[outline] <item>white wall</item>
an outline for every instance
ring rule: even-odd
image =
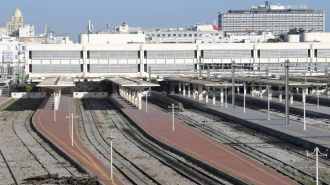
[[[76,98],[80,99],[83,98],[107,98],[108,96],[108,92],[73,92],[73,97]]]
[[[309,33],[302,33],[301,36],[301,42],[330,42],[330,33],[328,32],[311,32]]]
[[[44,92],[29,92],[31,93],[25,92],[12,92],[11,95],[11,97],[15,99],[24,98],[44,98],[46,97],[46,93]]]
[[[126,44],[129,42],[134,42],[145,43],[145,34],[88,34],[80,34],[79,39],[81,44],[85,44],[89,43],[94,44]]]

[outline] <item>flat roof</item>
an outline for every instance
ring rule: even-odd
[[[272,79],[260,79],[253,77],[255,78],[247,77],[235,77],[235,81],[239,81],[247,83],[257,83],[273,85],[280,86],[285,86],[285,82],[284,80]],[[316,85],[316,83],[312,83],[308,82],[305,84],[304,82],[290,81],[289,82],[289,86],[292,87],[310,87]],[[232,77],[221,77],[220,79],[231,81],[232,79]],[[319,85],[326,85],[321,83],[320,83]]]
[[[205,79],[190,78],[186,77],[179,77],[177,78],[164,78],[163,82],[164,81],[176,81],[186,83],[200,85],[208,87],[229,87],[233,84],[229,83],[224,83],[226,82],[219,80],[221,79],[217,79],[217,81],[212,81]],[[235,86],[243,86],[243,84],[235,84]]]
[[[50,87],[48,88],[55,87],[62,87],[62,88],[75,86],[75,83],[72,78],[63,77],[46,77],[43,81],[38,84],[37,87]],[[59,78],[59,80],[57,79]]]
[[[330,78],[322,77],[306,77],[306,81],[310,83],[312,82],[316,83],[314,82],[318,83],[316,82],[326,83],[330,83]],[[290,80],[295,81],[305,81],[305,77],[295,76],[290,76],[290,78],[289,76]]]
[[[108,78],[110,77],[106,78],[105,79],[114,83],[120,86],[127,87],[141,87],[143,88],[152,87],[161,86],[158,84],[152,83],[133,78],[118,77]]]

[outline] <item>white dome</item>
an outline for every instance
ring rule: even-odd
[[[13,16],[16,17],[21,17],[22,16],[21,11],[17,8],[14,12]]]

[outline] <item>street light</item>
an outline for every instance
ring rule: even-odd
[[[310,154],[309,155],[308,150],[306,150],[307,156],[316,156],[316,185],[318,185],[318,156],[324,156],[327,157],[327,153],[328,149],[327,149],[325,154],[322,154],[319,150],[319,149],[317,146],[314,150],[314,152]],[[315,155],[312,154],[316,153],[315,154]],[[320,152],[320,155],[319,154]]]
[[[113,181],[113,165],[112,150],[112,140],[116,138],[113,136],[112,135],[112,134],[109,136],[110,142],[111,151],[110,149],[111,161],[111,181]]]
[[[244,97],[244,109],[243,113],[246,113],[245,108],[245,98],[246,94],[245,96],[246,92],[245,94],[246,90],[246,83],[243,83],[244,87],[244,93],[243,91]]]
[[[303,130],[306,130],[306,118],[305,105],[306,101],[305,103],[306,99],[306,90],[303,90],[303,101],[304,115],[304,121],[303,119],[304,126]]]
[[[173,132],[174,130],[174,108],[178,108],[178,106],[174,106],[173,102],[171,106],[168,106],[168,108],[172,108],[173,122]]]
[[[225,81],[225,106],[227,109],[227,82],[229,81]]]
[[[72,118],[72,130],[71,128],[72,132],[72,148],[73,146],[73,127],[74,129],[73,124],[73,118],[78,118],[78,114],[77,116],[73,116],[73,113],[71,113],[71,118],[70,116],[66,116],[66,119]]]
[[[269,94],[270,89],[271,85],[270,87],[267,83],[267,91],[268,105],[268,116],[267,120],[270,120],[270,97],[269,99],[270,92]]]

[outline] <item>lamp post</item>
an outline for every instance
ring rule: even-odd
[[[110,141],[110,145],[111,149],[110,148],[110,153],[111,157],[110,155],[111,159],[111,181],[113,181],[113,165],[112,150],[112,140],[116,138],[113,136],[112,137],[112,133],[109,137]]]
[[[267,83],[267,91],[268,105],[268,116],[267,120],[270,120],[270,97],[269,99],[270,92],[269,94],[270,89],[271,85],[270,87]]]
[[[54,90],[54,122],[56,122],[56,97],[55,96],[56,92]]]
[[[78,118],[78,114],[77,116],[73,116],[73,113],[71,113],[71,118],[70,116],[66,116],[66,119],[72,118],[72,130],[71,128],[72,134],[72,146],[70,147],[73,147],[73,127],[74,129],[73,124],[73,118]]]
[[[303,130],[306,130],[306,118],[305,105],[306,101],[305,103],[306,99],[306,90],[303,90],[303,101],[304,115],[304,121],[303,119],[304,126]]]
[[[246,113],[245,108],[245,100],[246,92],[245,94],[246,90],[246,83],[243,83],[244,87],[244,93],[243,91],[244,97],[244,109],[243,113]]]
[[[316,94],[317,94],[317,108],[319,108],[319,82],[321,81],[316,81],[318,82]]]
[[[225,108],[227,108],[227,82],[229,81],[225,81]]]
[[[327,157],[327,153],[328,149],[327,149],[325,154],[323,154],[320,152],[318,147],[317,146],[314,150],[314,152],[310,154],[309,155],[308,150],[306,150],[307,156],[316,156],[316,185],[318,185],[318,156],[323,156]],[[315,154],[315,155],[312,154],[316,153]]]
[[[178,108],[178,106],[174,106],[173,102],[171,106],[168,106],[168,108],[172,108],[173,122],[173,132],[174,130],[174,108]]]

